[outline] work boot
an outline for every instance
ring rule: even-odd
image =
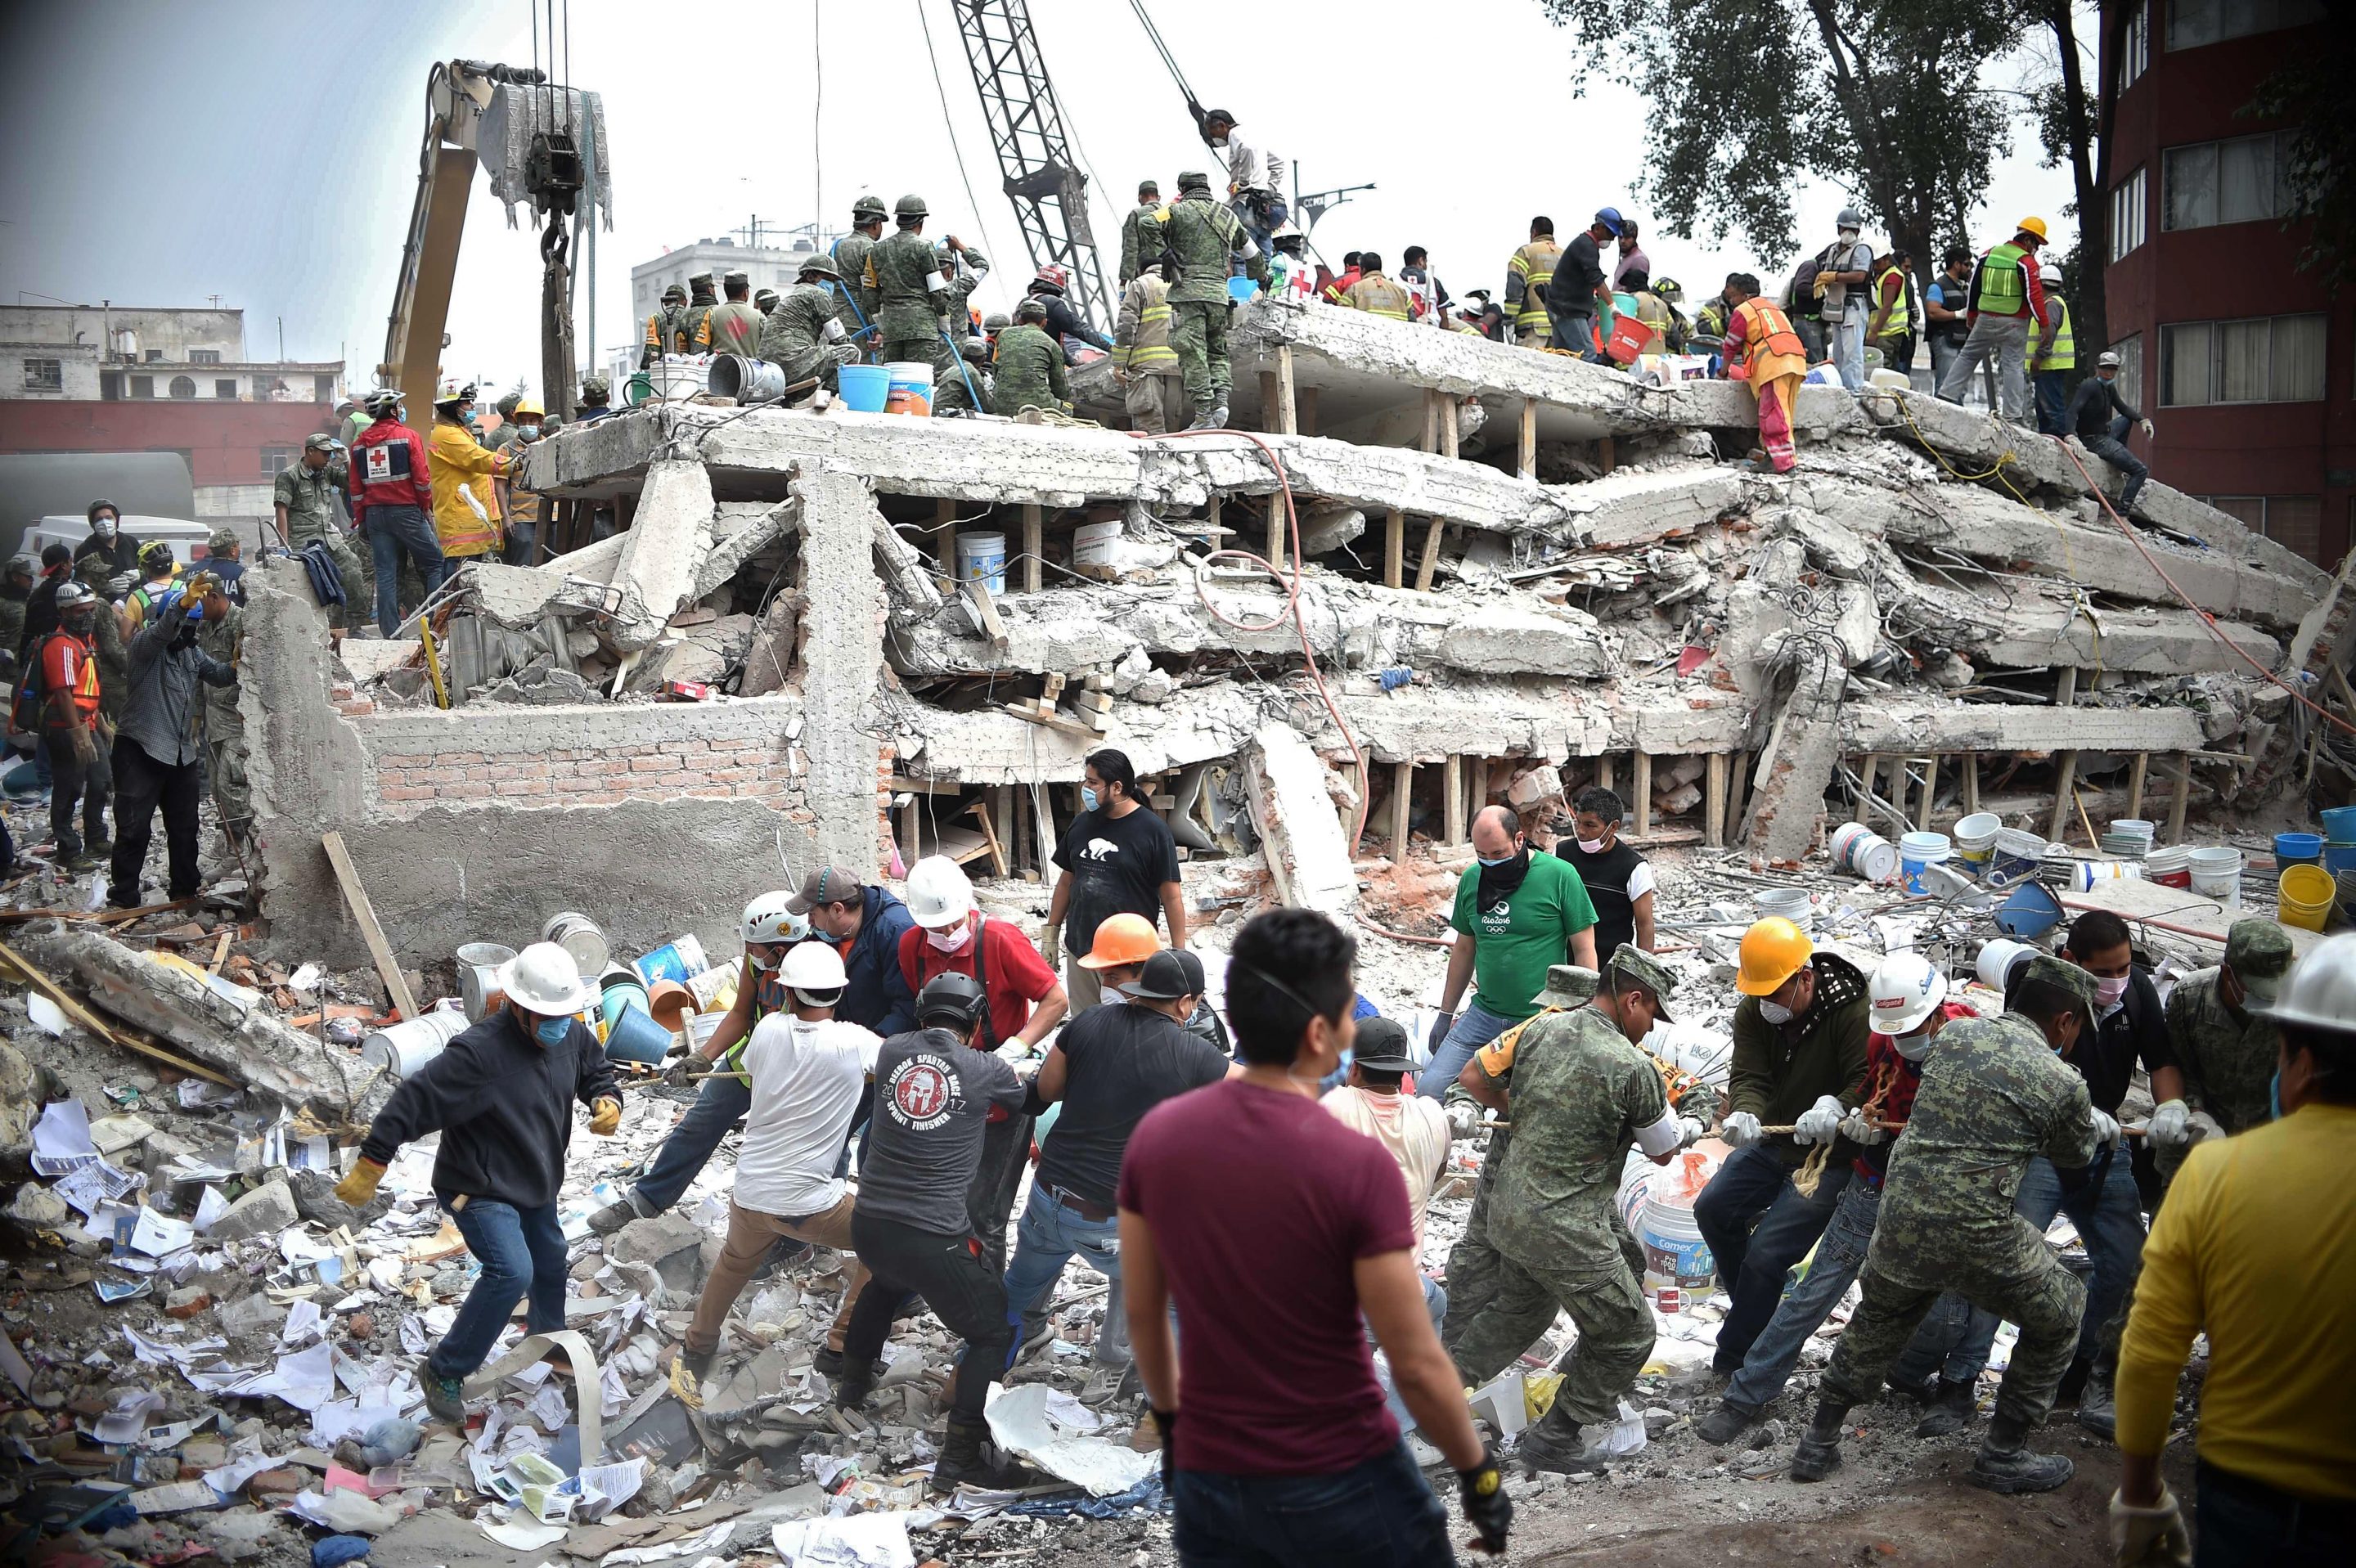
[[[682,1348],[673,1365],[669,1380],[671,1392],[691,1409],[701,1409],[703,1405],[703,1384],[714,1360],[715,1351],[691,1352]]]
[[[1728,1400],[1722,1400],[1718,1407],[1698,1424],[1696,1431],[1702,1440],[1714,1446],[1724,1446],[1740,1437],[1758,1423],[1760,1413]]]
[[[836,1381],[833,1402],[840,1409],[852,1410],[862,1407],[873,1390],[877,1380],[876,1362],[863,1367],[846,1367]]]
[[[1120,1365],[1096,1365],[1091,1368],[1079,1397],[1083,1404],[1094,1408],[1133,1396],[1140,1384],[1140,1379],[1133,1363]]]
[[[1229,406],[1223,401],[1213,410],[1208,428],[1216,429],[1223,429],[1227,426],[1230,417]]]
[[[1582,1442],[1580,1424],[1570,1419],[1558,1401],[1537,1423],[1521,1435],[1515,1453],[1531,1472],[1544,1471],[1562,1474],[1600,1473],[1606,1469],[1607,1457],[1597,1446]]]
[[[1216,409],[1197,409],[1192,422],[1184,428],[1188,432],[1221,428],[1218,424],[1213,422]]]
[[[1842,1463],[1839,1444],[1847,1406],[1820,1401],[1809,1428],[1797,1444],[1789,1470],[1790,1478],[1796,1482],[1814,1482],[1822,1480]]]
[[[2077,1405],[2076,1421],[2083,1429],[2109,1442],[2115,1442],[2115,1408],[2113,1375],[2097,1370],[2082,1393]]]
[[[1924,1439],[1949,1436],[1967,1427],[1976,1413],[1976,1383],[1955,1382],[1942,1377],[1935,1395],[1914,1429],[1914,1436]]]
[[[601,1236],[611,1235],[636,1220],[653,1217],[653,1211],[641,1206],[634,1189],[623,1197],[591,1214],[588,1221],[594,1232]]]
[[[427,1409],[434,1417],[463,1427],[466,1419],[463,1380],[455,1377],[444,1377],[435,1373],[424,1368],[422,1381]]]
[[[1021,1464],[1002,1456],[988,1439],[988,1426],[981,1421],[963,1421],[952,1415],[930,1479],[933,1491],[953,1491],[961,1483],[992,1490],[1006,1489],[1024,1485],[1029,1474]]]
[[[2005,1495],[2050,1491],[2066,1485],[2075,1472],[2073,1463],[2066,1456],[2032,1453],[2024,1446],[2029,1423],[2021,1418],[1999,1415],[1993,1420],[1986,1442],[1974,1459],[1965,1478],[1974,1485]]]

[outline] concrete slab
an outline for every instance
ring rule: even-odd
[[[1271,722],[1259,727],[1243,757],[1244,776],[1254,824],[1261,838],[1268,866],[1284,903],[1341,917],[1355,901],[1358,889],[1349,847],[1328,784],[1331,773],[1298,731],[1286,723]]]

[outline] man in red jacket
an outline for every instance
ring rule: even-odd
[[[432,520],[431,477],[424,442],[400,420],[401,393],[384,388],[370,394],[365,406],[373,421],[353,442],[349,461],[354,524],[369,539],[374,564],[377,620],[381,635],[390,639],[399,624],[399,587],[402,557],[405,553],[424,582],[435,581],[444,558]]]

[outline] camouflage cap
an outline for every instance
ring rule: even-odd
[[[305,437],[305,449],[332,452],[340,444],[337,437],[327,432],[314,432]]]
[[[689,281],[691,287],[701,288],[708,291],[712,287],[714,280],[712,274],[706,272],[691,276]]]
[[[1178,185],[1181,189],[1196,188],[1208,189],[1209,180],[1207,174],[1198,171],[1186,171],[1180,174],[1178,177]]]
[[[2019,984],[2043,983],[2058,987],[2072,995],[2078,1001],[2085,1021],[2092,1027],[2097,1012],[2097,981],[2091,973],[2075,964],[2057,956],[2041,953],[2031,956],[2017,976]]]
[[[776,304],[779,297],[775,289],[764,288],[755,292],[753,297],[755,306],[766,311]]]
[[[841,273],[833,259],[822,254],[814,254],[803,259],[799,263],[798,275],[816,274],[829,278],[839,279]]]
[[[682,303],[688,298],[688,292],[683,285],[675,283],[666,287],[661,297],[666,302],[677,301]]]
[[[2228,930],[2223,961],[2239,977],[2265,979],[2281,977],[2293,964],[2294,951],[2286,931],[2273,919],[2253,918],[2235,921]]]
[[[1656,999],[1655,1016],[1663,1020],[1675,1021],[1667,1008],[1677,984],[1675,974],[1656,957],[1630,943],[1622,943],[1606,961],[1606,968],[1650,990]]]
[[[582,385],[583,401],[592,404],[602,403],[611,397],[611,386],[607,378],[601,376],[594,376],[584,379]]]
[[[208,553],[218,553],[240,549],[241,545],[241,538],[233,527],[222,526],[212,530],[208,540]]]
[[[1541,1008],[1571,1008],[1582,1006],[1592,999],[1600,987],[1601,976],[1596,970],[1566,964],[1548,966],[1547,986],[1533,1000]]]
[[[723,281],[725,286],[730,287],[749,286],[749,274],[741,271],[732,271],[724,274]]]

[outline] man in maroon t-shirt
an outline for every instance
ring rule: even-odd
[[[1495,1463],[1472,1426],[1453,1367],[1427,1315],[1404,1188],[1388,1153],[1323,1110],[1315,1088],[1353,1040],[1354,939],[1313,911],[1277,910],[1253,919],[1234,941],[1226,989],[1243,1074],[1164,1101],[1140,1122],[1125,1151],[1117,1197],[1131,1346],[1163,1440],[1163,1478],[1175,1502],[1175,1543],[1182,1562],[1329,1563],[1346,1553],[1356,1568],[1419,1568],[1452,1562],[1444,1509],[1415,1467],[1375,1377],[1365,1326],[1387,1351],[1398,1391],[1426,1437],[1458,1471],[1465,1512],[1489,1552],[1503,1552],[1511,1513]],[[1174,1354],[1167,1310],[1173,1296],[1186,1329]]]

